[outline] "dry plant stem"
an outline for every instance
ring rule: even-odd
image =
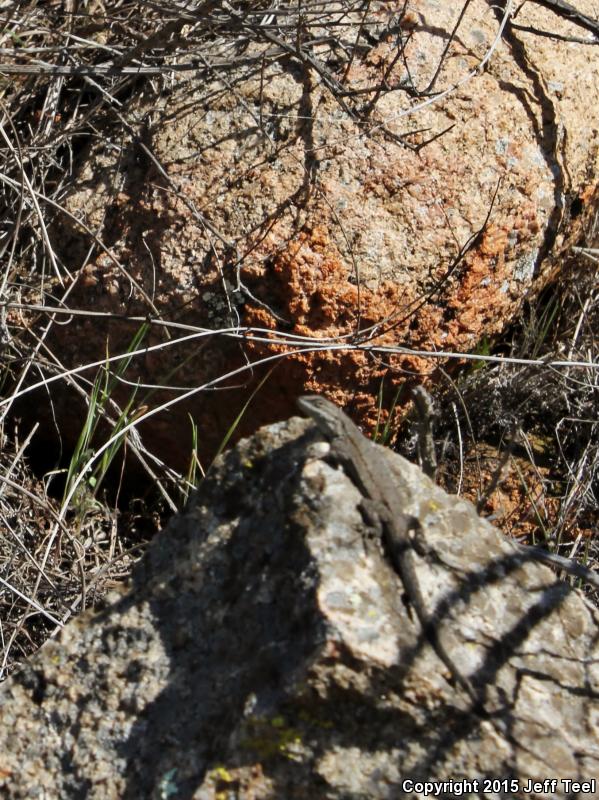
[[[477,501],[476,506],[477,511],[479,515],[489,499],[498,487],[501,481],[506,465],[511,457],[518,433],[517,429],[514,427],[508,436],[508,444],[502,451],[496,468],[487,485],[481,493]]]
[[[161,316],[152,301],[143,288],[130,274],[127,270],[116,258],[112,252],[91,230],[83,221],[79,219],[69,212],[61,205],[50,198],[32,190],[35,198],[43,201],[52,207],[57,209],[88,234],[103,251],[117,268],[127,279],[147,304],[158,319]],[[10,185],[16,186],[17,182],[1,174],[0,179]],[[67,293],[73,288],[74,284],[73,282],[67,291]]]
[[[2,126],[0,126],[0,134],[6,143],[19,167],[21,176],[22,184],[27,190],[27,192],[35,209],[46,249],[56,276],[61,285],[65,285],[59,270],[55,255],[38,201],[37,195],[27,175],[22,166],[19,156],[19,152],[15,149]],[[7,112],[3,104],[2,104],[3,111]]]
[[[464,476],[464,450],[461,429],[459,419],[459,417],[455,403],[452,403],[452,409],[455,420],[459,447],[459,463],[460,467],[458,484],[456,493],[459,497],[462,491]]]
[[[599,575],[594,571],[588,568],[571,558],[566,558],[553,553],[549,553],[541,548],[534,546],[521,546],[521,550],[524,555],[533,559],[541,562],[551,567],[565,572],[580,579],[591,586],[595,589],[599,590]]]
[[[21,226],[25,197],[23,171],[22,167],[23,161],[23,155],[18,133],[13,123],[6,105],[0,100],[0,107],[12,130],[17,151],[17,160],[21,175],[21,184],[18,193],[18,207],[15,217],[13,233],[11,237],[11,247],[9,256],[2,279],[2,283],[0,287],[0,298],[5,298],[8,279],[9,274],[12,268]],[[7,242],[2,244],[0,256],[4,254]],[[3,139],[8,140],[2,126],[1,126]]]
[[[4,478],[10,479],[17,465],[21,460],[35,433],[39,426],[39,422],[36,422],[27,436],[19,448],[7,470],[4,474]],[[0,499],[5,491],[6,483],[0,487]]]
[[[34,598],[30,597],[23,593],[7,581],[0,577],[0,583],[49,620],[50,622],[58,627],[62,627],[62,623],[40,605]]]
[[[546,358],[523,358],[437,350],[432,351],[416,349],[400,346],[378,346],[374,344],[353,343],[346,340],[356,337],[354,332],[337,337],[299,336],[274,329],[242,326],[235,326],[219,329],[212,329],[161,319],[153,319],[148,317],[123,315],[31,304],[8,302],[0,303],[0,308],[7,308],[49,313],[53,315],[78,316],[87,316],[91,318],[114,319],[137,323],[145,323],[171,329],[197,331],[196,336],[222,336],[243,341],[250,337],[253,342],[287,346],[291,348],[297,347],[299,352],[303,352],[303,347],[309,343],[320,344],[323,352],[332,349],[344,349],[350,351],[362,351],[374,354],[404,355],[441,360],[461,360],[500,365],[542,367],[548,370],[567,370],[571,368],[580,369],[599,370],[599,364],[591,360],[570,360]],[[105,359],[68,371],[73,374],[106,362]],[[127,353],[110,357],[107,361],[127,358]],[[134,354],[149,352],[147,348]],[[168,343],[163,343],[157,347],[167,347]]]
[[[152,75],[162,75],[171,72],[197,71],[197,65],[193,64],[163,65],[155,67],[139,65],[140,66],[121,67],[110,64],[104,65],[82,65],[72,66],[47,64],[21,65],[1,64],[0,73],[23,75],[69,76],[99,78],[104,77],[118,77],[131,75],[135,76]]]
[[[461,391],[458,385],[442,366],[440,371],[446,381],[450,384],[456,395],[463,413],[471,440],[476,445],[476,438],[467,404]],[[455,403],[452,402],[452,410],[455,419],[459,444],[460,464],[460,477],[456,494],[460,495],[462,489],[464,474],[464,449],[460,424],[459,417]],[[475,447],[476,468],[478,481],[478,494],[482,494],[483,488],[482,470],[477,447]]]
[[[496,37],[485,55],[481,60],[476,68],[472,70],[458,81],[443,91],[428,98],[409,109],[391,115],[386,118],[386,123],[413,115],[419,111],[431,105],[436,104],[467,84],[483,71],[500,42],[505,28],[513,12],[513,4],[512,0],[508,0],[506,4]],[[383,123],[379,123],[368,130],[371,133],[378,128],[382,127]]]
[[[87,585],[87,591],[91,590],[95,584],[99,582],[109,573],[111,568],[119,562],[135,553],[143,553],[145,545],[139,544],[121,553],[103,565],[101,569],[95,573]],[[84,599],[81,593],[75,599],[50,636],[55,637],[73,615],[77,613],[82,604]]]
[[[449,36],[439,62],[436,70],[429,84],[423,94],[427,95],[432,92],[437,81],[443,65],[447,56],[450,47],[457,33],[459,27],[472,0],[465,0],[455,25]]]
[[[599,40],[599,21],[581,13],[573,6],[563,0],[533,0],[536,4],[544,7],[552,11],[559,16],[589,31],[594,34],[595,38]]]
[[[14,541],[16,545],[24,554],[26,558],[38,572],[42,573],[44,579],[52,589],[56,590],[57,587],[48,574],[44,572],[41,565],[21,540],[17,534],[12,528],[6,519],[2,520],[5,531],[8,531],[11,537]]]

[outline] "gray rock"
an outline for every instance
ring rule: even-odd
[[[409,463],[380,447],[374,450],[396,476],[398,492],[408,512],[418,516],[425,532],[427,554],[420,559],[419,578],[431,609],[436,609],[441,638],[458,667],[484,694],[484,711],[473,709],[422,636],[403,595],[401,583],[380,550],[378,536],[362,518],[359,493],[343,472],[325,461],[327,447],[308,421],[294,419],[262,430],[220,459],[185,512],[174,518],[153,543],[129,590],[101,613],[75,619],[0,690],[0,792],[5,798],[326,798],[363,799],[425,796],[417,781],[446,781],[437,797],[565,797],[572,788],[560,780],[590,781],[599,778],[597,612],[582,595],[536,563],[525,563],[522,554],[494,528],[478,518],[471,504],[445,494]],[[556,779],[556,785],[528,789],[530,780]]]

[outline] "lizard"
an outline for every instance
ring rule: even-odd
[[[369,501],[382,526],[382,543],[394,569],[401,579],[405,592],[424,635],[441,661],[449,672],[453,682],[463,689],[475,707],[481,707],[481,697],[472,684],[459,670],[441,642],[434,620],[428,612],[415,567],[414,550],[411,533],[418,530],[420,526],[418,520],[405,512],[398,497],[396,487],[385,462],[379,460],[372,444],[342,410],[324,397],[317,395],[306,395],[298,398],[297,403],[300,410],[314,421],[320,431],[330,442],[333,456],[339,462],[365,498]]]

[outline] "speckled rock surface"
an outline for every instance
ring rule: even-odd
[[[64,197],[64,207],[103,240],[110,254],[98,248],[71,218],[62,218],[53,232],[57,251],[76,279],[65,300],[69,306],[114,314],[160,315],[168,320],[211,328],[259,327],[278,334],[431,350],[470,350],[499,331],[518,314],[525,296],[565,263],[570,245],[584,242],[585,223],[597,210],[598,129],[591,109],[599,105],[599,68],[591,35],[533,2],[522,4],[483,70],[476,69],[495,43],[504,3],[469,2],[454,38],[448,42],[462,8],[456,4],[414,0],[406,8],[393,2],[331,3],[312,24],[304,46],[346,92],[335,98],[319,73],[288,53],[271,58],[272,41],[244,33],[242,59],[226,68],[208,66],[170,79],[165,87],[148,84],[79,158],[79,175]],[[340,348],[286,355],[262,392],[252,420],[259,424],[288,416],[295,396],[304,391],[322,391],[343,404],[351,397],[356,418],[367,421],[383,375],[393,387],[415,372],[431,373],[432,362],[413,356],[386,356],[383,364],[366,352]],[[127,378],[177,388],[178,395],[273,353],[291,353],[292,345],[265,345],[253,337],[235,341],[216,336],[135,358]],[[178,438],[189,438],[188,412],[199,422],[205,454],[213,452],[244,399],[236,391],[195,395],[142,431],[155,451],[171,462],[177,460],[171,444],[174,424],[179,426]],[[106,322],[82,317],[54,330],[54,341],[66,366],[104,358],[107,334],[111,354],[124,351],[137,326],[115,319]],[[342,48],[331,48],[327,28],[343,16]],[[220,52],[209,37],[201,56],[208,65],[219,62]],[[254,385],[264,372],[247,367],[236,380]],[[146,341],[153,346],[169,337],[157,324]],[[295,48],[294,27],[272,30]],[[594,15],[594,0],[579,0],[579,11]],[[170,395],[156,391],[147,402],[157,404]],[[575,220],[569,213],[573,200],[578,204]],[[130,130],[123,135],[123,114]]]
[[[327,446],[307,421],[293,419],[261,431],[221,458],[186,512],[173,519],[153,543],[128,592],[99,615],[77,618],[0,689],[0,793],[7,798],[227,798],[390,798],[423,796],[409,781],[480,779],[469,797],[566,797],[560,783],[549,793],[524,791],[527,779],[599,779],[597,612],[581,596],[541,566],[522,562],[513,545],[477,517],[472,506],[435,488],[414,466],[380,448],[372,452],[388,462],[407,512],[420,517],[429,554],[417,566],[426,601],[438,611],[440,635],[457,666],[480,690],[486,713],[473,710],[468,698],[450,684],[444,667],[421,637],[403,596],[400,581],[380,552],[377,536],[362,520],[359,493],[342,471],[326,461]],[[518,781],[519,790],[484,792],[483,778]],[[437,797],[460,796],[447,785]]]

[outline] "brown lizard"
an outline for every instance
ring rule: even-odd
[[[335,405],[323,397],[315,395],[301,396],[297,402],[299,409],[313,419],[319,429],[330,442],[333,455],[372,506],[382,525],[383,546],[403,584],[408,599],[413,607],[423,632],[438,657],[449,671],[453,681],[463,689],[475,706],[481,706],[482,699],[469,680],[461,674],[440,640],[434,620],[428,612],[420,586],[414,562],[415,556],[411,533],[419,528],[418,520],[405,512],[400,503],[395,485],[385,461],[381,461],[371,442],[363,436],[355,424]]]

